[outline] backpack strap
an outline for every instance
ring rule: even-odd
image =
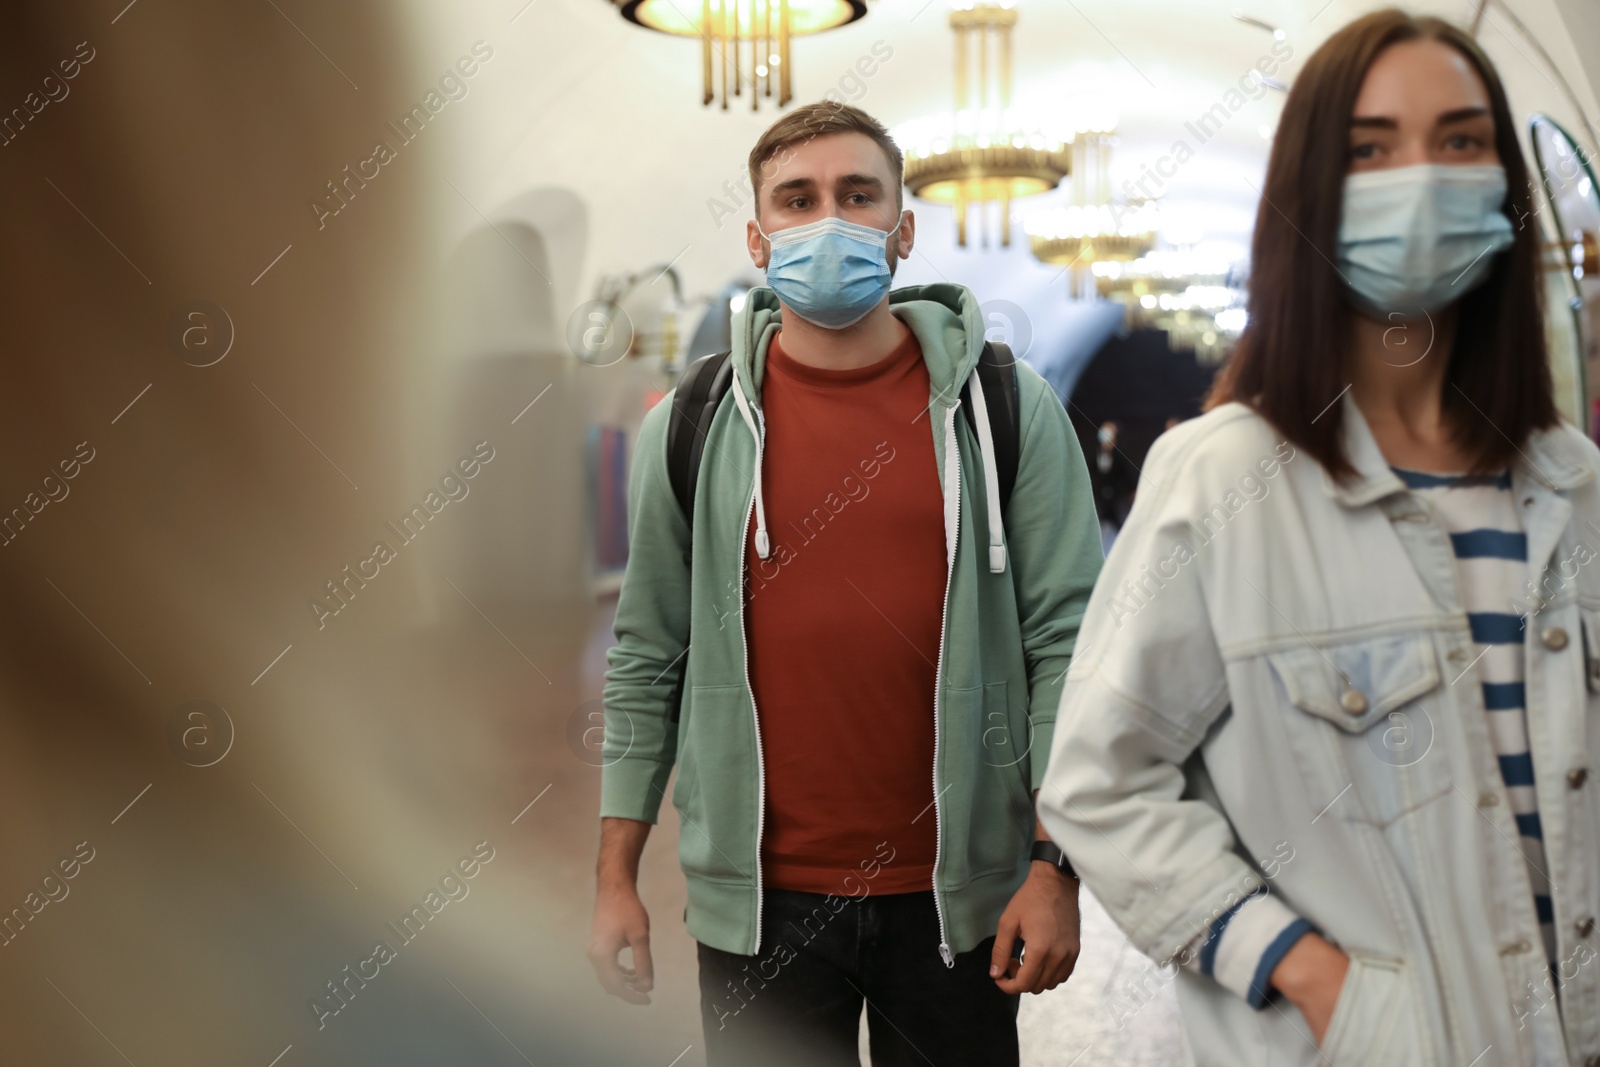
[[[733,365],[728,351],[697,358],[685,370],[674,391],[666,442],[669,479],[676,499],[692,531],[694,520],[694,497],[706,436],[711,420],[732,383]],[[687,672],[687,663],[680,667],[670,702],[669,722],[676,723],[680,720]]]
[[[1008,345],[1000,342],[985,341],[976,369],[981,381],[995,452],[994,459],[999,482],[1001,507],[1007,507],[1015,484],[1020,456],[1020,418],[1015,359]],[[976,432],[969,386],[963,384],[960,396],[964,413],[975,434]]]
[[[731,385],[733,369],[730,353],[725,351],[696,359],[686,368],[675,389],[666,440],[668,472],[674,495],[692,529],[694,519],[694,499],[698,473],[708,428],[717,408]]]

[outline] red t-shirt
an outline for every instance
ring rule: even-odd
[[[947,571],[942,499],[928,412],[930,381],[918,342],[910,334],[895,350],[873,365],[849,370],[824,370],[797,363],[771,341],[761,391],[766,424],[763,491],[771,555],[764,561],[755,554],[753,516],[746,543],[746,626],[751,682],[758,714],[767,778],[762,863],[767,887],[856,896],[929,890],[936,849],[936,816],[933,808],[934,690]]]

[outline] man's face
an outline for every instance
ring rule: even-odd
[[[888,246],[888,262],[892,272],[898,259],[909,257],[914,240],[914,217],[899,209],[899,189],[884,151],[870,138],[854,131],[820,136],[780,149],[766,165],[758,199],[758,221],[747,223],[747,245],[753,264],[765,270],[770,250],[760,231],[770,234],[832,216],[886,232],[896,231]]]

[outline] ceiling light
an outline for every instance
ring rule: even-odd
[[[997,204],[1001,246],[1010,246],[1010,201],[1054,189],[1071,170],[1070,134],[1050,118],[1012,105],[1011,32],[1019,17],[1011,4],[962,0],[950,12],[949,21],[955,37],[954,111],[914,120],[897,127],[893,137],[906,153],[905,184],[914,196],[954,207],[958,246],[967,246],[968,205],[978,204],[980,227],[989,203]]]
[[[628,20],[646,28],[673,35],[701,39],[704,106],[713,103],[719,82],[722,109],[729,109],[730,94],[737,98],[749,89],[751,109],[756,110],[760,96],[773,97],[775,81],[780,108],[792,100],[789,48],[790,37],[819,33],[859,19],[866,13],[866,0],[611,0]]]

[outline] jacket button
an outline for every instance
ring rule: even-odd
[[[1458,663],[1465,663],[1469,661],[1470,657],[1470,652],[1466,649],[1457,648],[1448,653],[1448,658],[1451,662]]]
[[[1353,716],[1358,716],[1365,713],[1369,706],[1367,698],[1360,691],[1350,687],[1343,692],[1340,698],[1340,704],[1344,711]]]
[[[1479,807],[1493,807],[1499,803],[1499,797],[1497,793],[1490,791],[1486,791],[1480,795],[1479,802]]]
[[[1586,781],[1587,777],[1587,767],[1577,767],[1568,772],[1567,777],[1568,786],[1574,790],[1582,788]]]
[[[1565,630],[1559,627],[1551,627],[1544,630],[1541,636],[1544,644],[1550,651],[1561,651],[1568,645],[1568,636]]]
[[[1586,916],[1578,921],[1575,925],[1575,929],[1579,938],[1588,938],[1593,931],[1595,926],[1595,920],[1593,916]]]
[[[1501,951],[1501,955],[1505,955],[1522,954],[1531,951],[1531,946],[1528,941],[1522,940],[1506,946]]]

